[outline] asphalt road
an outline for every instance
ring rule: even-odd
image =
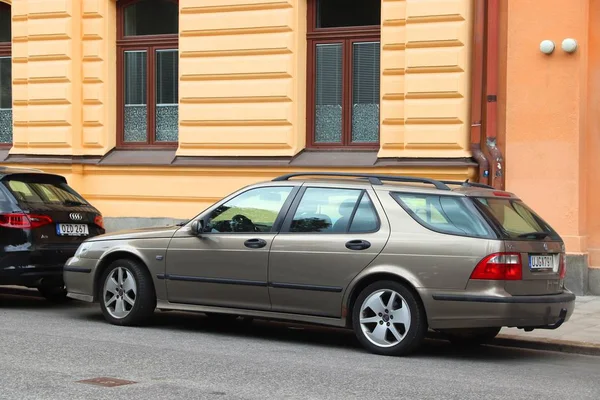
[[[104,322],[97,306],[76,302],[61,306],[53,306],[41,299],[0,289],[0,399],[331,399],[529,399],[600,399],[600,357],[582,356],[492,347],[482,347],[476,351],[466,353],[442,341],[427,341],[419,353],[408,358],[396,358],[371,355],[363,351],[351,334],[342,331],[256,321],[249,327],[241,324],[214,326],[202,315],[183,313],[156,313],[153,325],[145,328],[124,328],[112,326]],[[98,377],[126,379],[137,383],[116,387],[101,387],[77,382]]]

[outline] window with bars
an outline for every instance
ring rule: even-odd
[[[13,141],[13,121],[12,98],[12,69],[11,46],[11,6],[5,3],[0,2],[0,147],[9,147]]]
[[[379,141],[380,77],[380,40],[381,2],[370,0],[309,0],[308,25],[308,141],[308,146],[315,148],[377,148]]]
[[[118,122],[119,132],[118,143],[120,147],[176,146],[178,139],[178,6],[177,0],[119,0],[118,5],[118,75]]]

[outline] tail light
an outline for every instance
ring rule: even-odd
[[[103,218],[101,215],[97,215],[94,220],[94,224],[103,229],[104,229],[104,225]]]
[[[566,255],[565,253],[561,253],[560,257],[559,272],[560,279],[564,279],[566,275]]]
[[[495,253],[486,257],[477,264],[471,275],[470,279],[485,280],[522,280],[522,264],[521,255],[517,253]]]
[[[15,213],[10,213],[6,214],[0,214],[0,226],[7,228],[33,229],[41,227],[52,223],[53,222],[51,217],[44,215],[33,214]]]

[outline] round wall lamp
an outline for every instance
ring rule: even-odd
[[[571,38],[567,38],[562,41],[562,50],[568,53],[572,53],[575,52],[578,46],[577,41]]]
[[[545,54],[549,55],[550,54],[554,52],[555,46],[554,42],[550,40],[543,40],[540,44],[540,51]],[[563,44],[564,46],[564,41]]]

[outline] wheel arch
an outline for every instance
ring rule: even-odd
[[[94,297],[97,301],[100,297],[100,288],[102,284],[101,279],[102,276],[106,270],[114,261],[122,259],[127,259],[138,263],[146,272],[150,278],[153,290],[155,291],[154,282],[148,265],[141,256],[129,250],[123,249],[112,251],[102,257],[95,272],[94,279]]]
[[[352,327],[353,310],[357,299],[359,295],[366,287],[375,282],[388,280],[397,282],[405,286],[415,297],[415,298],[422,308],[427,322],[427,312],[423,300],[416,288],[419,284],[416,284],[416,279],[407,276],[396,271],[375,270],[361,274],[354,280],[349,288],[346,292],[343,309],[344,309],[346,316],[346,327]]]

